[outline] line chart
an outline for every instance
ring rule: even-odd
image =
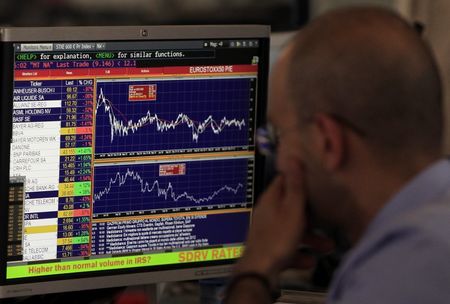
[[[102,81],[97,83],[96,126],[96,154],[104,154],[172,150],[245,146],[249,145],[249,118],[251,114],[251,98],[252,82],[250,78],[231,78],[227,79],[201,79],[145,81]],[[136,93],[134,88],[152,88],[151,98],[140,91]]]
[[[241,203],[245,203],[247,194],[248,158],[240,159],[210,160],[169,163],[132,164],[124,165],[100,166],[95,168],[94,179],[94,214],[143,211],[155,209],[190,207],[199,207]],[[161,170],[165,166],[183,166],[183,171],[171,171]]]
[[[138,172],[128,169],[125,173],[117,172],[115,176],[110,179],[108,185],[102,190],[94,195],[94,200],[100,200],[111,191],[112,187],[117,185],[119,187],[125,184],[129,178],[136,181],[140,184],[140,193],[155,193],[159,197],[163,197],[166,201],[170,198],[172,201],[177,202],[181,199],[185,199],[197,204],[207,203],[211,201],[222,192],[231,192],[236,195],[243,186],[243,183],[238,183],[235,188],[225,185],[223,186],[206,197],[197,198],[189,194],[185,191],[179,195],[175,193],[171,182],[168,183],[167,188],[161,188],[160,183],[157,179],[151,184],[143,179]]]
[[[175,120],[170,121],[159,118],[157,114],[153,114],[149,111],[142,117],[135,122],[131,119],[126,122],[116,117],[111,101],[106,98],[101,88],[100,93],[98,98],[96,112],[97,113],[99,108],[103,106],[106,113],[108,113],[109,122],[111,129],[111,142],[114,142],[114,136],[127,136],[138,131],[139,129],[144,127],[148,124],[151,125],[156,124],[156,130],[159,132],[166,132],[183,124],[192,130],[192,140],[197,143],[199,135],[205,132],[209,127],[214,134],[219,134],[227,127],[237,127],[240,131],[246,125],[245,120],[232,119],[228,120],[225,116],[218,122],[210,115],[202,122],[197,122],[193,120],[186,114],[180,113]]]

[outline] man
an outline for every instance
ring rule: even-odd
[[[309,230],[309,222],[315,222],[313,227],[343,235],[354,246],[334,276],[326,303],[396,303],[450,303],[450,163],[440,159],[443,121],[441,105],[442,93],[437,67],[430,50],[412,27],[392,12],[373,8],[350,8],[329,13],[319,17],[298,33],[281,57],[271,77],[268,117],[277,134],[277,176],[263,195],[255,211],[245,253],[237,265],[227,296],[227,303],[271,303],[269,287],[276,285],[277,276],[296,258],[297,249]]]

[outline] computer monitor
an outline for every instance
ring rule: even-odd
[[[0,198],[0,298],[105,287],[223,276],[230,272],[231,264],[241,255],[255,200],[262,185],[263,161],[255,152],[255,129],[261,124],[265,114],[270,30],[267,26],[234,26],[90,27],[56,28],[6,28],[1,30]]]

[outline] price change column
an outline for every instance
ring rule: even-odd
[[[58,224],[57,257],[60,258],[89,255],[90,249],[90,228],[92,169],[93,159],[92,155],[93,135],[93,79],[80,79],[78,80],[64,80],[62,88],[63,92],[61,126],[60,174]]]

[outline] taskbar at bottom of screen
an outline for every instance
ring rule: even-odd
[[[35,277],[54,275],[64,275],[111,270],[132,269],[143,267],[161,266],[200,262],[216,261],[233,259],[237,259],[242,255],[244,248],[242,243],[214,246],[210,246],[190,248],[180,248],[172,250],[165,250],[146,252],[131,252],[127,254],[93,256],[78,258],[74,258],[47,260],[28,262],[24,262],[8,263],[6,271],[6,279],[29,279]]]
[[[254,203],[248,202],[245,203],[231,204],[216,205],[204,206],[184,207],[176,208],[166,208],[146,210],[141,210],[124,212],[102,213],[95,213],[95,207],[94,210],[93,219],[111,219],[124,217],[143,216],[147,216],[152,215],[159,216],[168,214],[187,213],[194,213],[206,211],[235,210],[248,209],[252,208],[253,204]]]

